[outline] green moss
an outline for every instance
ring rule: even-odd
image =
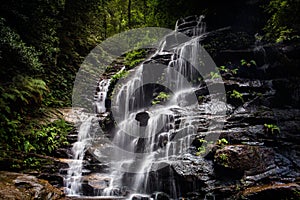
[[[140,63],[146,59],[147,55],[147,51],[144,49],[138,49],[127,53],[125,57],[125,61],[124,64],[130,69],[136,66]]]

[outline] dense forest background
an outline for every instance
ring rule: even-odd
[[[134,28],[152,26],[164,27],[173,29],[177,19],[190,15],[206,14],[206,19],[208,31],[228,26],[238,31],[244,31],[251,35],[259,33],[263,42],[281,42],[299,39],[299,22],[300,0],[250,0],[246,1],[234,0],[222,1],[208,0],[93,0],[10,0],[0,2],[0,110],[0,155],[1,159],[14,157],[12,155],[22,155],[31,153],[48,154],[65,142],[65,136],[72,127],[62,120],[51,123],[40,123],[40,118],[48,114],[51,107],[55,108],[71,106],[71,98],[73,81],[83,59],[98,43],[117,33]],[[23,165],[34,165],[38,162],[30,157],[24,158]],[[14,168],[21,167],[20,163],[10,160]]]

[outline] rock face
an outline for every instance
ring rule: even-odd
[[[0,171],[0,199],[9,199],[13,200],[18,199],[22,200],[45,199],[51,200],[66,199],[64,193],[58,189],[49,184],[47,181],[39,179],[33,176],[24,174]]]
[[[228,145],[221,149],[217,150],[214,159],[215,163],[224,167],[236,170],[245,172],[248,174],[255,174],[260,173],[266,171],[268,167],[274,165],[274,153],[273,149],[269,148],[265,148],[257,146],[243,145]]]
[[[300,76],[299,66],[300,62],[299,56],[300,40],[287,43],[275,44],[269,44],[258,46],[253,35],[243,32],[234,32],[229,27],[216,31],[204,34],[201,44],[210,54],[218,66],[224,66],[220,71],[227,94],[227,115],[224,120],[224,129],[216,132],[229,143],[220,145],[214,144],[211,151],[204,157],[196,155],[197,148],[201,147],[199,140],[210,134],[217,134],[213,131],[208,131],[208,126],[204,119],[208,116],[203,115],[204,121],[197,122],[198,133],[193,142],[195,147],[191,149],[190,153],[177,160],[178,162],[172,165],[174,179],[182,196],[197,199],[205,198],[226,199],[244,198],[249,199],[281,199],[286,197],[297,199],[299,195],[300,159],[300,114],[299,110],[300,100],[299,88]],[[189,36],[197,34],[199,17],[193,16],[178,20],[177,30]],[[220,83],[212,78],[195,92],[202,106],[208,105],[209,99],[209,94],[204,85],[215,85]],[[158,55],[147,62],[166,64],[169,58],[164,55]],[[167,36],[167,45],[175,39],[171,36]]]
[[[238,199],[258,200],[271,199],[277,200],[286,199],[298,199],[300,198],[299,189],[300,191],[300,187],[298,184],[292,183],[288,183],[290,184],[281,184],[265,185],[253,187],[251,187],[247,189],[238,195]]]

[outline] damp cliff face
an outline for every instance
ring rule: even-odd
[[[218,199],[231,198],[266,199],[270,197],[279,199],[299,196],[299,184],[299,151],[299,132],[300,128],[299,119],[300,112],[299,107],[299,79],[299,63],[300,41],[277,44],[262,44],[253,37],[244,32],[235,32],[230,29],[223,29],[218,31],[207,33],[201,43],[211,55],[219,68],[226,90],[229,109],[225,121],[225,126],[220,132],[220,139],[211,152],[203,158],[191,154],[185,158],[178,165],[172,166],[177,175],[179,186],[184,193],[189,196],[199,195],[200,198],[210,194]],[[206,127],[205,123],[198,123],[198,132],[194,142],[195,147],[200,147],[197,151],[203,151],[202,146],[204,135],[209,133],[203,131]],[[178,24],[179,30],[189,35],[194,28],[189,26],[191,18],[187,18]],[[208,95],[200,89],[199,93],[204,102]],[[216,84],[213,79],[209,84]]]
[[[124,106],[119,112],[125,114],[121,129],[114,127],[114,117],[110,111],[100,115],[100,124],[104,127],[112,141],[120,147],[133,152],[150,152],[162,149],[163,153],[159,160],[154,153],[137,161],[134,157],[125,158],[120,155],[108,154],[116,159],[107,163],[104,156],[99,153],[99,146],[105,145],[100,138],[81,159],[84,163],[80,167],[80,194],[88,196],[106,195],[123,196],[134,193],[144,193],[131,195],[131,199],[178,199],[182,197],[189,199],[241,199],[245,198],[254,199],[285,198],[299,198],[299,188],[300,151],[299,142],[300,120],[299,95],[299,62],[300,41],[278,44],[264,44],[245,32],[235,32],[229,27],[210,32],[204,32],[205,24],[202,17],[191,16],[177,21],[176,31],[189,37],[183,45],[167,50],[163,48],[141,65],[137,66],[131,73],[135,74],[135,79],[128,78],[126,82],[115,90],[110,101],[116,101],[118,105],[123,103],[132,105],[129,107]],[[150,87],[144,87],[135,93],[134,100],[127,94],[134,93],[133,85],[142,86],[146,78],[143,74],[151,75],[159,64],[167,66],[167,70],[176,69],[189,81],[194,81],[190,90],[183,89],[180,77],[171,76],[165,80],[175,84],[173,94],[167,89],[156,84]],[[204,79],[193,71],[193,66],[182,61],[185,57],[192,63],[196,62],[195,57],[188,53],[195,53],[200,44],[205,48],[216,63],[218,72],[211,70]],[[222,84],[225,89],[226,103],[222,102],[212,103],[209,89]],[[197,107],[186,106],[178,97],[187,98],[190,92],[196,97]],[[131,133],[149,135],[150,140],[126,136],[124,129]],[[130,173],[117,171],[113,168],[122,165],[137,170]],[[178,39],[177,34],[167,36],[164,45],[167,46]],[[210,128],[209,120],[224,124],[222,129]],[[149,169],[163,160],[165,167],[155,171]],[[182,132],[187,136],[175,141],[175,135]],[[140,126],[140,131],[131,128],[136,120]],[[207,139],[217,135],[218,139],[212,142]],[[159,132],[152,134],[161,124],[163,128]],[[151,69],[146,68],[146,64],[152,64]],[[105,105],[108,111],[112,110],[109,105]],[[223,109],[223,115],[217,115]],[[133,172],[144,172],[138,175]],[[105,109],[101,103],[101,110]]]

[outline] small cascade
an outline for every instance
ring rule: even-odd
[[[96,93],[94,98],[95,102],[95,106],[96,112],[97,114],[106,112],[105,101],[107,94],[110,83],[110,80],[108,79],[104,79],[99,82],[97,87],[96,89]]]
[[[81,185],[81,181],[83,169],[83,160],[86,148],[89,143],[90,138],[93,138],[92,134],[91,136],[92,130],[91,132],[92,120],[96,117],[92,116],[83,116],[81,120],[82,122],[79,128],[78,133],[78,141],[74,143],[72,148],[73,158],[74,159],[69,162],[69,167],[67,176],[65,179],[66,193],[71,196],[76,196],[80,195]]]
[[[82,112],[80,116],[79,115],[80,119],[78,131],[78,137],[77,142],[74,143],[72,149],[72,159],[68,163],[69,167],[64,181],[65,183],[65,191],[67,195],[72,196],[79,196],[82,194],[81,181],[84,172],[89,172],[83,169],[84,156],[86,151],[92,144],[92,140],[94,139],[98,129],[100,128],[98,124],[98,117],[94,114],[86,113]],[[110,79],[103,79],[98,83],[94,100],[95,109],[97,114],[105,113],[106,111],[105,101],[107,96],[108,89],[110,84]]]

